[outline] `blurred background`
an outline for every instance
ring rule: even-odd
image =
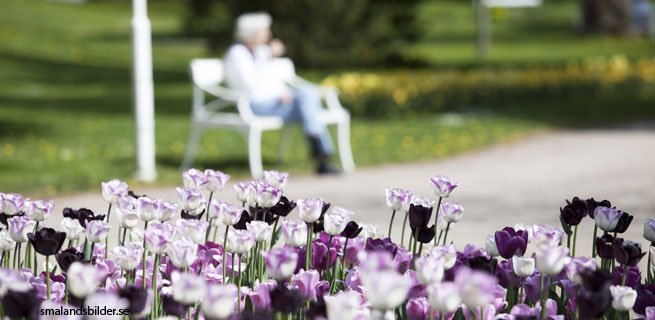
[[[655,42],[653,35],[652,2],[637,0],[546,0],[538,6],[523,8],[489,8],[486,24],[469,0],[348,0],[318,1],[304,0],[250,1],[228,0],[156,0],[149,3],[148,13],[152,24],[158,186],[180,184],[180,165],[188,138],[191,94],[188,66],[192,58],[221,56],[232,40],[234,19],[243,12],[266,11],[272,15],[274,36],[283,39],[301,77],[340,88],[340,100],[353,116],[351,139],[356,164],[360,167],[433,160],[546,131],[565,129],[610,128],[650,124],[655,120]],[[0,16],[0,191],[45,195],[66,194],[87,190],[99,190],[100,182],[116,177],[138,187],[131,177],[135,170],[134,124],[132,107],[130,20],[132,13],[130,0],[82,1],[2,0]],[[249,177],[246,142],[234,132],[215,130],[203,136],[195,167],[222,170],[239,179]],[[299,128],[295,131],[291,150],[276,163],[279,132],[266,132],[263,139],[264,168],[288,171],[293,175],[311,173],[307,147]],[[490,41],[485,55],[480,53],[478,31],[487,30]]]

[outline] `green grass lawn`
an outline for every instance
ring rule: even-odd
[[[0,179],[0,192],[27,192],[34,195],[64,193],[86,190],[98,190],[100,182],[116,177],[133,183],[130,178],[135,169],[130,69],[131,58],[130,29],[131,6],[129,1],[96,1],[81,5],[34,0],[4,0],[0,12]],[[552,123],[518,113],[504,112],[485,112],[443,113],[425,117],[380,120],[352,119],[352,142],[356,164],[362,166],[407,162],[438,158],[498,142],[516,139],[527,133],[551,127]],[[157,153],[159,184],[172,185],[181,183],[179,167],[188,137],[191,87],[187,76],[187,65],[191,58],[207,56],[202,41],[180,37],[185,2],[169,0],[150,1],[150,13],[153,29]],[[446,2],[434,2],[422,11],[426,20],[435,15],[434,33],[407,54],[427,55],[438,66],[443,64],[452,67],[469,66],[475,62],[470,43],[472,20],[467,17],[467,6]],[[197,158],[197,167],[224,170],[239,179],[248,177],[246,144],[237,134],[213,130],[204,137]],[[565,37],[564,47],[575,43],[577,37],[556,26],[559,34],[551,34],[547,25],[544,34],[553,38],[549,43],[534,39],[529,47],[513,40],[509,24],[513,19],[530,19],[509,13],[508,18],[498,23],[497,38],[491,60],[515,63],[549,61],[548,46],[557,45],[557,37]],[[297,129],[293,137],[292,149],[280,164],[275,161],[279,133],[264,134],[264,167],[307,174],[311,169],[302,135]],[[557,54],[562,60],[596,54],[609,55],[620,49],[630,57],[647,54],[649,49],[641,40],[587,39],[591,44]],[[319,81],[327,73],[304,70],[302,74]],[[572,8],[568,4],[554,8],[544,7],[553,15]],[[458,13],[450,18],[441,11],[451,7]],[[456,26],[445,18],[462,20],[461,26]],[[452,39],[443,41],[450,34]]]

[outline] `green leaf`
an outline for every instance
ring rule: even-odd
[[[85,238],[83,249],[84,257],[86,261],[91,261],[92,252],[91,251],[91,244],[87,241],[89,240]]]
[[[571,236],[573,233],[571,229],[570,225],[567,224],[560,215],[559,218],[563,229],[565,233],[569,236]]]
[[[562,300],[557,294],[555,290],[555,288],[551,288],[549,292],[549,298],[553,300],[557,303],[558,314],[564,314],[564,310],[565,310],[563,301]],[[544,307],[543,305],[542,308]]]
[[[281,236],[282,230],[281,226],[280,228],[279,226],[278,228],[272,236],[272,242],[271,247],[275,245]]]

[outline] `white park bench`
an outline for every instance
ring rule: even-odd
[[[221,85],[224,79],[223,66],[221,59],[193,59],[190,64],[190,73],[193,84],[190,137],[182,164],[182,168],[188,168],[192,166],[203,131],[210,129],[221,129],[237,131],[242,134],[248,145],[249,162],[252,178],[262,178],[263,170],[261,152],[261,137],[263,131],[283,129],[278,150],[280,159],[290,146],[291,131],[282,118],[273,116],[256,116],[251,110],[248,95]],[[350,114],[339,102],[336,88],[317,85],[296,75],[294,66],[289,58],[279,58],[271,61],[273,67],[290,86],[317,86],[326,107],[319,118],[327,125],[337,125],[338,149],[342,167],[345,172],[352,172],[355,168],[350,145]],[[236,106],[236,112],[228,111],[230,106]],[[206,98],[207,94],[212,97],[209,102]]]

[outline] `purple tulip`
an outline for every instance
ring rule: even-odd
[[[454,182],[449,178],[442,175],[438,175],[430,179],[430,181],[435,191],[435,195],[439,197],[448,198],[451,193],[459,184]]]
[[[470,308],[475,309],[490,303],[494,297],[495,286],[497,282],[496,278],[490,275],[485,272],[473,270],[467,267],[462,267],[457,270],[455,282],[459,289],[460,295],[464,304]]]
[[[599,206],[595,209],[594,214],[594,219],[597,226],[601,229],[605,231],[609,232],[613,231],[616,227],[623,213],[622,211],[618,210],[612,208]]]
[[[319,284],[320,278],[318,271],[314,270],[305,271],[300,269],[300,272],[292,276],[292,287],[298,288],[299,291],[304,300],[310,301],[316,299],[316,289]]]
[[[202,187],[206,190],[210,192],[216,192],[222,190],[228,182],[231,176],[220,171],[215,171],[207,168],[204,172],[204,176],[206,183]]]
[[[203,193],[199,190],[195,189],[188,189],[176,188],[179,200],[182,210],[186,211],[189,215],[196,216],[202,213],[206,203]]]
[[[328,268],[329,269],[335,263],[337,256],[337,249],[333,247],[330,248],[329,257],[329,264],[328,261],[328,257],[327,246],[322,242],[317,240],[312,243],[312,254],[313,252],[312,261],[312,266],[317,270],[322,271],[326,269],[326,263]]]
[[[12,240],[16,242],[27,242],[28,238],[27,234],[33,231],[35,227],[36,223],[35,221],[26,216],[15,216],[7,220],[8,226],[9,234]]]
[[[54,208],[55,204],[52,200],[36,200],[32,201],[28,199],[24,203],[24,208],[26,215],[35,221],[40,222],[44,221],[51,213]]]
[[[280,189],[284,187],[288,181],[289,175],[287,172],[282,172],[271,170],[273,171],[265,171],[263,172],[265,181],[276,188]]]
[[[537,246],[543,245],[552,246],[558,246],[565,232],[560,228],[555,227],[548,225],[533,225],[533,240]]]
[[[366,242],[365,251],[385,251],[391,254],[394,258],[398,250],[398,246],[394,244],[390,238],[378,239],[368,238]]]
[[[261,312],[271,312],[271,300],[270,291],[275,288],[278,284],[274,280],[270,280],[260,283],[256,280],[252,291],[248,292],[247,294],[254,307],[256,311]]]
[[[182,173],[184,187],[187,189],[199,189],[203,187],[207,182],[205,175],[202,171],[192,168]]]
[[[155,221],[150,223],[144,233],[146,247],[148,251],[157,254],[162,254],[166,251],[168,243],[173,240],[173,237],[175,233],[175,226],[167,222],[163,222]]]
[[[267,252],[261,252],[265,260],[267,273],[271,278],[279,280],[287,279],[295,270],[298,259],[298,254],[292,249],[288,247],[284,247],[280,248],[274,248]]]
[[[406,190],[398,188],[393,188],[385,187],[385,197],[387,206],[391,209],[398,211],[407,212],[411,203],[412,197],[412,193]]]
[[[642,279],[641,276],[641,272],[638,266],[627,266],[625,283],[624,285],[632,288],[636,288],[640,284]],[[619,266],[617,265],[613,273],[613,285],[623,285],[622,282],[624,268],[625,266]]]
[[[595,259],[584,257],[572,257],[569,262],[565,265],[564,269],[569,280],[575,283],[579,284],[583,281],[580,276],[580,272],[585,269],[595,270],[597,266]]]
[[[542,309],[538,301],[534,308],[530,308],[528,305],[522,304],[515,305],[510,311],[510,315],[523,317],[528,318],[540,318]],[[551,299],[546,300],[546,314],[547,320],[563,320],[565,316],[557,316],[557,303]]]
[[[635,303],[633,307],[633,311],[638,314],[645,315],[647,307],[655,307],[655,284],[651,284],[647,285],[643,284],[637,287],[637,298]]]
[[[655,320],[655,307],[649,307],[645,309],[645,314],[646,320]]]
[[[527,248],[528,237],[528,233],[522,230],[516,231],[512,227],[507,227],[502,230],[495,233],[495,240],[498,251],[501,256],[506,259],[511,259],[511,257],[515,255],[522,256],[524,255]]]
[[[540,297],[540,273],[536,273],[532,276],[525,279],[524,286],[525,292],[528,298],[532,301],[538,301]],[[545,294],[550,287],[550,277],[544,277],[544,289],[543,291]]]
[[[104,242],[108,235],[110,229],[110,225],[107,222],[99,220],[88,221],[86,226],[87,232],[87,236],[90,241],[96,243]]]
[[[265,208],[270,208],[277,204],[280,199],[282,195],[282,190],[275,187],[263,180],[254,180],[249,183],[248,198],[248,203],[252,206],[257,206]]]
[[[426,298],[424,297],[420,297],[418,298],[413,298],[409,299],[406,308],[407,316],[409,320],[427,320],[428,318],[430,307]]]
[[[115,204],[120,198],[128,194],[129,188],[127,184],[117,179],[114,179],[107,182],[102,182],[101,185],[103,198],[111,204]]]

